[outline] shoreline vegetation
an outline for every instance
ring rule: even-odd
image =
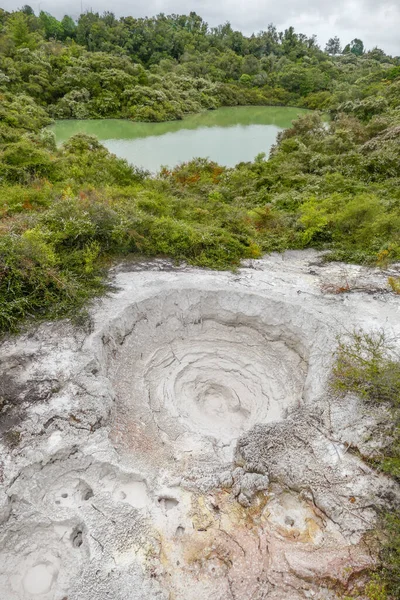
[[[247,37],[227,24],[212,29],[195,13],[139,19],[87,12],[76,22],[66,15],[61,21],[42,11],[38,17],[28,5],[12,14],[0,9],[0,333],[16,332],[26,320],[77,316],[91,298],[105,290],[107,266],[126,255],[163,256],[196,265],[218,269],[236,268],[242,258],[257,257],[266,252],[307,248],[328,249],[328,259],[384,267],[400,259],[400,60],[376,48],[366,51],[361,40],[354,39],[342,50],[339,40],[333,36],[323,51],[314,39],[295,32],[292,27],[281,33],[271,24],[266,31]],[[161,171],[154,177],[111,154],[93,137],[78,133],[57,149],[54,136],[46,127],[55,119],[124,118],[136,121],[161,122],[220,107],[241,105],[295,106],[313,111],[295,120],[292,127],[280,133],[269,157],[258,155],[254,161],[227,168],[201,158]],[[396,598],[399,587],[399,523],[396,515],[391,522],[391,558],[380,580],[370,582],[369,599]],[[354,390],[369,346],[349,362],[350,349],[341,345],[342,389]],[[386,376],[389,357],[380,349],[378,365],[373,364],[367,377]],[[400,291],[400,279],[393,276],[391,286],[394,294]],[[398,462],[392,461],[392,475],[398,478]],[[330,113],[330,123],[324,123],[321,113]],[[390,392],[398,390],[397,378]]]

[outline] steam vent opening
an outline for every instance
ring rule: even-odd
[[[302,327],[313,328],[313,339],[318,329],[312,316],[296,313],[293,307],[257,296],[224,291],[177,290],[149,298],[129,309],[114,327],[113,336],[115,344],[110,366],[111,379],[118,398],[117,409],[123,416],[122,422],[138,413],[153,420],[162,438],[172,440],[185,436],[189,439],[210,438],[223,445],[232,443],[243,433],[258,423],[267,423],[284,419],[289,410],[300,405],[307,390],[307,378],[310,359],[309,339]]]

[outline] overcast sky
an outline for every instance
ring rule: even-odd
[[[377,46],[394,55],[400,55],[400,0],[148,0],[144,1],[134,0],[70,0],[28,0],[18,3],[14,0],[0,0],[0,6],[8,10],[15,10],[18,5],[29,4],[36,11],[45,10],[60,18],[66,13],[76,18],[81,13],[81,3],[84,11],[90,9],[101,12],[108,10],[114,12],[118,16],[152,16],[162,12],[184,14],[194,11],[212,26],[229,21],[234,29],[238,29],[247,35],[265,28],[272,22],[280,29],[293,25],[297,31],[309,35],[316,34],[320,45],[324,46],[329,37],[338,35],[344,45],[356,37],[361,38],[368,49]]]

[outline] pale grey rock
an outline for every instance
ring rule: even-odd
[[[232,492],[242,506],[249,507],[254,497],[257,493],[268,489],[269,481],[268,475],[251,472],[246,472],[242,467],[238,467],[232,471],[233,484],[232,487]],[[263,472],[266,473],[268,469],[264,469]]]
[[[66,322],[41,324],[25,334],[5,340],[0,349],[1,444],[0,451],[0,598],[6,600],[112,600],[268,599],[291,600],[309,598],[329,600],[339,597],[326,581],[330,580],[346,589],[374,563],[367,534],[374,527],[378,509],[399,503],[399,490],[388,478],[373,471],[350,450],[369,455],[379,451],[385,427],[386,407],[367,407],[356,397],[333,398],[327,387],[337,335],[358,326],[368,330],[383,328],[392,336],[400,338],[400,300],[387,289],[387,273],[355,266],[323,263],[318,252],[287,252],[248,262],[235,274],[172,266],[168,261],[125,263],[111,271],[116,291],[94,304],[89,325],[81,330]],[[347,285],[347,294],[337,292]]]

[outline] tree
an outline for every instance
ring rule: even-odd
[[[28,19],[27,15],[21,12],[17,12],[12,14],[8,21],[8,27],[10,34],[12,40],[17,48],[26,47],[30,49],[35,48],[36,44],[36,40],[34,35],[30,31]]]
[[[361,39],[355,38],[355,39],[351,41],[351,43],[346,45],[343,51],[343,54],[351,53],[357,56],[360,56],[364,54],[364,45]]]
[[[54,17],[47,12],[41,11],[39,17],[42,26],[44,31],[44,35],[46,39],[61,39],[63,36],[63,31],[61,23]]]
[[[374,48],[368,52],[368,58],[374,59],[375,60],[379,62],[390,62],[389,58],[382,49],[381,49],[377,47]]]
[[[73,39],[76,37],[76,32],[77,28],[76,24],[73,19],[69,16],[65,15],[62,20],[61,23],[63,38],[64,39],[70,38]]]
[[[101,18],[106,25],[108,27],[112,27],[116,22],[115,14],[114,13],[109,11],[105,11],[101,17]]]
[[[341,53],[341,46],[340,39],[336,36],[334,37],[329,39],[326,45],[325,50],[326,53],[332,55],[336,55]]]
[[[100,17],[98,13],[88,12],[80,15],[77,24],[77,40],[78,44],[83,45],[89,47],[89,43],[91,36],[91,30],[94,24],[98,22]]]
[[[34,12],[30,5],[25,5],[20,9],[20,13],[21,12],[28,16],[33,16],[34,14]]]
[[[258,74],[260,70],[260,66],[259,62],[255,56],[249,55],[244,58],[242,66],[242,72],[243,74],[252,75]]]

